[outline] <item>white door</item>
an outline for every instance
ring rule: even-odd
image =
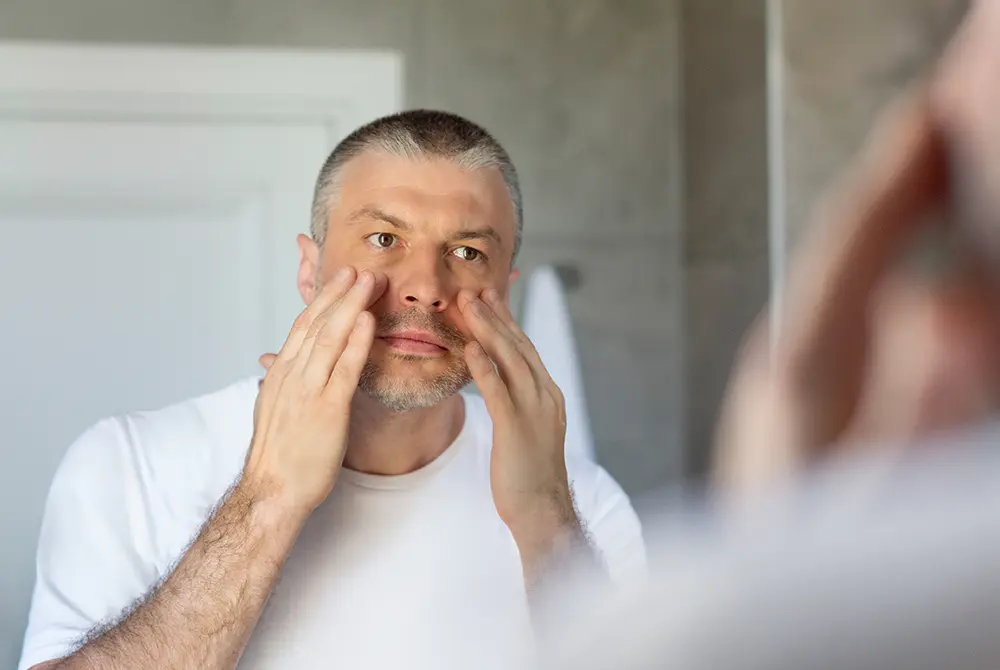
[[[71,441],[98,418],[127,411],[154,408],[221,387],[257,371],[257,355],[279,346],[301,304],[295,285],[297,259],[295,235],[308,229],[313,180],[334,142],[362,122],[398,109],[401,71],[393,54],[287,53],[213,50],[121,49],[0,45],[0,351],[2,355],[0,467],[0,667],[13,667],[19,651],[34,574],[34,552],[44,500],[54,469]]]

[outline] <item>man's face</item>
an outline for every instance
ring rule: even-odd
[[[443,159],[412,159],[372,153],[357,157],[346,165],[329,212],[327,238],[321,251],[307,236],[299,237],[302,259],[298,288],[307,304],[338,268],[349,265],[359,270],[370,269],[386,274],[389,288],[370,309],[377,319],[376,336],[359,388],[395,412],[436,405],[472,381],[462,353],[471,335],[458,308],[456,297],[463,288],[478,293],[490,286],[506,296],[514,274],[511,269],[515,235],[514,209],[500,172],[495,169],[465,170]]]

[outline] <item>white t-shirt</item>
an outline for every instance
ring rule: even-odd
[[[388,478],[344,470],[330,498],[308,519],[240,663],[241,670],[292,668],[404,668],[513,667],[530,631],[520,560],[515,543],[494,508],[489,481],[492,422],[480,397],[465,396],[466,422],[455,442],[432,463],[413,473]],[[37,555],[37,576],[20,669],[66,655],[81,636],[101,622],[112,621],[170,571],[242,468],[252,432],[252,415],[259,379],[251,377],[223,390],[162,409],[100,421],[70,447],[54,478],[46,506]],[[603,469],[591,462],[570,460],[567,465],[580,513],[614,580],[626,582],[644,575],[645,555],[639,522],[625,493]]]

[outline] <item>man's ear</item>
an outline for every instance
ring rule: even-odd
[[[299,248],[300,260],[297,283],[300,294],[306,305],[310,304],[315,298],[319,281],[320,255],[320,249],[316,242],[310,237],[300,233],[297,238],[297,243]]]
[[[506,302],[508,306],[510,305],[511,289],[519,277],[520,275],[520,270],[514,267],[509,274],[508,283],[508,289],[504,297],[504,301]]]

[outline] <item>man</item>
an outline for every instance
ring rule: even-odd
[[[298,287],[307,306],[278,354],[261,357],[268,374],[169,408],[99,422],[70,448],[53,482],[41,533],[37,581],[20,668],[234,668],[499,667],[513,662],[528,623],[528,606],[547,574],[577,552],[588,554],[618,582],[641,573],[644,557],[638,520],[620,487],[594,463],[565,463],[563,398],[506,306],[522,225],[521,197],[516,173],[505,151],[487,132],[465,119],[441,112],[415,111],[380,119],[354,132],[337,147],[321,170],[315,192],[311,237],[301,236]],[[474,379],[484,399],[456,393]]]

